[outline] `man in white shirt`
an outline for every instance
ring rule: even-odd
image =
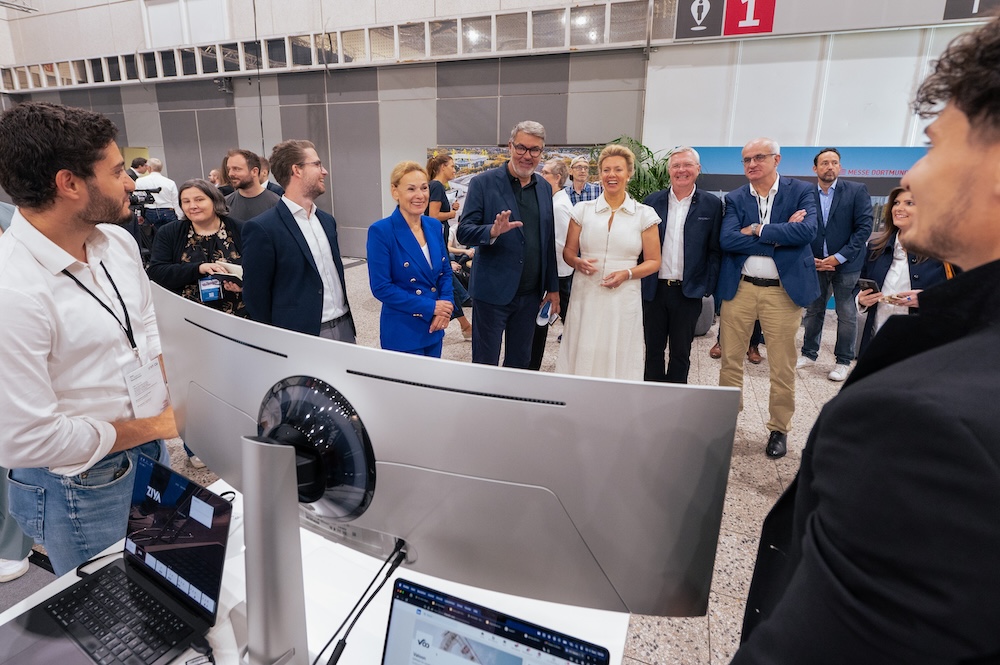
[[[162,174],[163,162],[157,158],[150,158],[147,163],[148,172],[135,181],[135,190],[152,190],[153,203],[145,205],[144,216],[147,222],[151,223],[157,228],[177,219],[183,214],[179,204],[178,188],[175,182]]]
[[[276,145],[270,158],[272,173],[286,192],[279,203],[270,210],[248,221],[243,230],[244,299],[248,313],[253,320],[300,332],[351,343],[355,343],[355,329],[348,302],[343,263],[340,255],[335,218],[315,207],[315,199],[325,192],[325,179],[328,174],[311,141],[289,140]]]
[[[56,574],[65,573],[124,537],[136,458],[140,452],[159,459],[166,452],[160,439],[178,436],[160,368],[160,345],[150,290],[134,239],[115,223],[129,219],[129,195],[134,186],[115,141],[117,127],[102,114],[46,103],[23,103],[0,115],[0,154],[18,154],[18,159],[0,160],[0,185],[18,206],[9,230],[0,237],[0,310],[5,314],[0,338],[0,465],[10,469],[9,509],[27,535],[45,546]]]
[[[643,314],[645,345],[644,381],[687,383],[690,366],[690,352],[704,297],[714,294],[717,283],[721,256],[719,236],[723,210],[721,200],[714,195],[696,188],[696,180],[700,173],[700,156],[693,147],[680,147],[673,150],[668,160],[671,188],[651,194],[643,203],[655,209],[663,223],[658,225],[661,245],[661,265],[659,271],[642,279]],[[665,369],[665,350],[669,342],[669,366]]]
[[[742,159],[749,184],[727,193],[720,239],[723,252],[718,291],[721,300],[720,341],[722,356],[719,385],[743,388],[743,362],[755,323],[758,319],[767,343],[770,378],[768,437],[765,452],[768,457],[777,458],[786,455],[787,437],[794,411],[796,336],[802,317],[802,309],[819,297],[819,285],[810,244],[816,233],[816,206],[810,185],[802,181],[779,176],[777,168],[781,160],[779,145],[771,139],[761,138],[748,142],[743,148]]]

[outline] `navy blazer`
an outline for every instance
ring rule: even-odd
[[[421,223],[433,268],[429,264],[407,223],[397,207],[391,215],[372,224],[368,229],[367,254],[370,286],[373,294],[382,304],[380,319],[380,344],[383,349],[402,351],[412,351],[430,346],[444,336],[444,330],[429,332],[437,300],[452,301],[452,273],[450,260],[441,231],[441,223],[436,219],[422,215]]]
[[[775,262],[783,288],[792,300],[804,308],[821,295],[811,245],[816,232],[816,206],[811,186],[805,182],[787,177],[781,177],[771,210],[770,221],[761,231],[760,237],[742,234],[739,230],[760,221],[757,203],[747,184],[727,194],[720,240],[723,252],[718,291],[721,300],[730,300],[736,295],[743,265],[749,255],[771,256]],[[788,219],[801,208],[806,211],[805,220],[789,224]]]
[[[303,234],[288,207],[281,201],[272,209],[244,223],[243,231],[244,301],[250,318],[256,321],[312,335],[319,335],[323,306],[323,285],[315,260]],[[327,236],[348,309],[347,294],[344,271],[337,238],[336,221],[331,215],[317,209],[316,214]]]
[[[520,215],[509,178],[508,166],[505,164],[477,175],[470,183],[457,231],[457,239],[462,244],[477,249],[470,278],[469,292],[473,299],[495,305],[507,305],[516,297],[524,259],[524,227],[512,229],[493,240],[489,234],[497,214],[510,209],[512,221],[519,221]],[[558,277],[555,252],[554,223],[551,186],[535,173],[534,176],[540,221],[541,272],[542,290],[551,293],[558,292]]]
[[[684,267],[682,279],[682,292],[687,298],[700,299],[713,294],[717,285],[721,260],[720,232],[723,213],[722,201],[714,195],[696,188],[684,223],[683,242]],[[670,190],[666,189],[649,195],[643,202],[656,211],[661,220],[658,229],[661,248],[665,237],[670,195]],[[650,301],[654,298],[659,275],[655,272],[641,279],[642,300]],[[639,264],[645,259],[640,255]]]
[[[910,277],[911,289],[926,289],[946,281],[947,277],[943,263],[934,259],[928,259],[921,261],[919,256],[908,252],[908,265]],[[881,254],[865,262],[861,271],[861,278],[866,278],[875,281],[880,291],[893,260],[893,249],[897,233],[893,233]],[[859,357],[866,349],[872,338],[878,303],[868,308],[868,316],[863,331],[859,348]],[[920,308],[911,308],[910,313],[915,313]],[[861,291],[860,287],[855,287],[855,295]]]
[[[837,266],[836,270],[847,273],[860,271],[865,261],[865,248],[873,226],[873,211],[870,194],[864,184],[838,180],[835,187],[828,220],[823,219],[818,186],[813,188],[813,193],[818,222],[816,235],[812,242],[812,250],[815,258],[824,258],[823,245],[825,240],[829,256],[840,254],[845,258],[845,262]]]

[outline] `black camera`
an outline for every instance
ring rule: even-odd
[[[155,193],[159,193],[163,188],[156,188],[154,189],[137,189],[129,195],[130,203],[130,208],[136,209],[140,209],[155,202],[153,195]]]

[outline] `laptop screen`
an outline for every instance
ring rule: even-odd
[[[495,665],[608,665],[610,657],[607,649],[402,579],[397,579],[394,588],[382,665],[409,665],[413,663],[436,663],[459,662],[455,659]]]
[[[140,567],[156,582],[210,624],[214,624],[219,601],[232,508],[230,502],[144,455],[139,455],[125,542],[125,560]]]

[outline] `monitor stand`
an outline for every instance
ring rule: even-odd
[[[307,643],[295,453],[291,446],[269,443],[260,438],[243,436],[242,441],[243,487],[246,584],[246,602],[235,605],[230,614],[242,665],[310,665]]]

